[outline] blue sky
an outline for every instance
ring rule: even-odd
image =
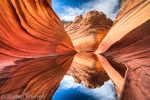
[[[84,16],[87,11],[95,10],[104,12],[105,13],[107,17],[112,18],[110,19],[115,20],[116,17],[120,8],[120,4],[121,0],[52,0],[52,6],[55,12],[57,13],[61,20],[70,21],[74,21],[75,17],[75,16],[79,15],[83,15]]]
[[[54,95],[52,99],[53,100],[117,100],[117,95],[114,88],[113,84],[110,80],[104,83],[104,85],[99,88],[93,89],[89,89],[84,86],[83,83],[79,84],[74,82],[74,79],[70,76],[65,75],[65,76],[61,82],[59,87],[55,94]]]

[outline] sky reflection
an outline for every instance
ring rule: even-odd
[[[63,79],[60,84],[59,88],[58,89],[55,93],[52,99],[53,100],[117,100],[117,95],[112,82],[111,81],[111,80],[108,81],[104,83],[104,85],[99,88],[91,89],[87,88],[82,84],[84,83],[79,84],[74,82],[74,79],[70,76],[65,75]]]

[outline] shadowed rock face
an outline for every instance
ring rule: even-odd
[[[150,96],[150,85],[149,87],[150,81],[149,73],[150,65],[150,37],[150,4],[149,0],[122,0],[121,4],[121,8],[117,17],[115,23],[105,38],[104,38],[96,52],[101,52],[102,54],[105,58],[109,58],[115,61],[123,64],[127,66],[127,70],[124,83],[120,97],[120,100],[149,100]]]
[[[66,31],[69,35],[72,41],[76,51],[80,52],[95,51],[102,40],[108,32],[113,23],[111,19],[107,18],[105,14],[101,12],[95,11],[96,10],[87,12],[85,16],[83,18],[82,15],[76,16],[76,17],[73,23],[65,26],[65,29]]]
[[[108,81],[109,79],[108,75],[107,74],[102,66],[99,61],[96,55],[92,53],[77,53],[75,56],[70,68],[66,74],[69,75],[70,75],[75,79],[73,80],[77,83],[81,83],[81,80],[85,86],[85,87],[95,89],[93,88],[97,88],[103,85],[105,81]]]
[[[44,96],[37,100],[50,100],[57,89],[63,77],[66,73],[69,68],[70,68],[74,55],[66,55],[64,56],[48,57],[33,59],[23,59],[15,61],[16,65],[15,67],[9,66],[6,67],[2,70],[4,71],[9,70],[10,72],[6,74],[0,75],[6,77],[0,77],[0,99],[2,100],[6,97],[10,97],[7,95],[13,95],[14,97],[17,93],[18,96],[24,96],[25,99],[32,100],[32,98],[27,98],[30,97],[31,95]],[[10,100],[15,99],[17,98],[13,97],[11,98],[6,98]]]
[[[1,0],[0,3],[0,23],[0,53],[2,54],[16,57],[29,58],[47,56],[51,56],[69,53],[75,52],[74,48],[72,44],[71,40],[61,24],[61,22],[59,18],[53,10],[51,4],[51,0]]]

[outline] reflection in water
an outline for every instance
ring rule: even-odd
[[[113,85],[110,79],[109,81],[108,81],[104,83],[104,85],[99,88],[92,89],[86,88],[82,82],[80,83],[82,84],[75,83],[73,78],[70,76],[66,75],[61,82],[59,87],[55,94],[54,95],[52,99],[53,100],[116,100],[117,98],[117,96]]]
[[[126,69],[125,65],[124,65],[120,63],[118,63],[114,61],[109,58],[107,58],[107,59],[100,55],[97,55],[98,58],[103,67],[106,71],[111,79],[113,83],[118,96],[117,95],[117,99],[119,99],[120,94],[123,87],[123,85],[125,74]]]
[[[90,88],[94,88],[102,86],[104,83],[104,82],[109,80],[109,78],[106,72],[100,63],[97,57],[94,53],[77,53],[75,56],[70,68],[68,72],[67,71],[67,75],[71,75],[74,79],[75,82],[77,83],[81,83],[81,80],[85,86],[85,87]]]
[[[38,99],[40,98],[44,100],[50,100],[58,87],[63,77],[66,73],[70,66],[72,62],[74,55],[64,55],[66,56],[53,57],[49,57],[34,59],[25,60],[25,59],[14,62],[16,63],[16,67],[11,68],[11,72],[5,75],[9,75],[11,77],[1,79],[0,86],[0,96],[1,94],[0,100],[6,99],[11,100],[15,98],[19,98],[30,99],[34,98]],[[15,96],[17,95],[21,96],[19,97]],[[9,68],[8,66],[7,68]],[[4,74],[3,76],[5,76]]]
[[[33,58],[27,59],[8,57],[6,54],[3,59],[0,58],[1,65],[0,70],[1,68],[0,75],[0,99],[3,100],[3,99],[10,100],[16,100],[16,98],[21,98],[24,100],[28,99],[29,100],[33,100],[33,98],[36,100],[50,100],[53,96],[53,99],[54,100],[98,100],[107,99],[105,100],[113,99],[113,100],[117,99],[115,88],[119,97],[123,85],[124,75],[124,68],[123,70],[118,68],[116,63],[112,62],[110,59],[106,60],[106,59],[99,55],[96,55],[92,53],[78,53],[76,54],[51,57],[47,57],[32,59]],[[112,80],[109,80],[109,76],[110,78]],[[55,92],[57,90],[56,94]],[[55,93],[54,97],[53,95]]]
[[[117,98],[117,97],[113,84],[109,78],[105,70],[100,63],[97,57],[94,53],[77,53],[75,56],[70,68],[67,73],[67,75],[65,76],[61,82],[60,86],[57,91],[54,95],[52,100],[116,100]],[[68,75],[70,75],[71,76],[66,76]],[[78,83],[80,84],[77,84]],[[90,89],[91,88],[93,89]]]

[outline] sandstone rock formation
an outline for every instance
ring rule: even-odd
[[[68,24],[64,24],[64,28],[65,28],[72,24],[74,22],[70,21]]]
[[[99,53],[100,51],[104,57],[109,58],[115,61],[123,64],[127,66],[127,70],[123,87],[122,86],[122,91],[120,95],[120,100],[149,100],[150,96],[150,85],[149,87],[150,81],[149,82],[150,78],[149,72],[150,68],[150,40],[150,1],[148,0],[122,0],[121,4],[121,8],[117,17],[116,20],[115,24],[110,30],[106,37],[104,38],[96,52]]]
[[[117,95],[118,100],[119,99],[123,85],[125,76],[126,66],[124,64],[118,63],[108,58],[107,59],[100,55],[97,55],[98,58],[101,64],[109,76],[114,85]]]
[[[81,83],[81,80],[85,86],[85,87],[95,89],[93,88],[97,88],[103,85],[105,81],[108,81],[109,79],[108,75],[107,74],[102,66],[99,61],[97,57],[94,53],[77,53],[75,56],[70,68],[67,73],[67,75],[71,75],[73,77],[75,82],[77,83]]]
[[[122,0],[121,4],[121,8],[115,21],[113,22],[101,12],[93,11],[89,11],[84,17],[80,16],[76,17],[74,22],[63,27],[59,18],[52,9],[51,0],[0,0],[0,64],[0,99],[6,99],[1,96],[3,94],[12,94],[10,95],[18,94],[19,96],[32,95],[45,95],[45,100],[50,100],[57,89],[61,80],[66,73],[73,76],[77,83],[83,82],[87,88],[93,88],[101,86],[105,81],[109,79],[106,73],[106,71],[114,84],[119,100],[149,100],[150,96],[150,58],[150,0]],[[74,59],[73,64],[72,62],[74,55],[66,55],[57,57],[60,55],[70,53],[75,53],[75,50],[79,52],[96,51],[97,54],[101,53],[104,57],[98,55],[98,59],[93,53],[78,53]],[[110,28],[114,22],[113,28]],[[71,65],[70,71],[67,71]],[[55,56],[53,57],[45,57],[46,56]],[[98,80],[93,79],[97,77]],[[38,57],[42,57],[44,58],[36,58]]]
[[[73,22],[71,21],[66,21],[62,20],[61,23],[64,27]]]
[[[139,26],[143,24],[149,20],[150,19],[149,14],[149,0],[122,0],[121,4],[121,8],[115,21],[115,25],[113,25],[113,26],[110,30],[106,37],[104,39],[99,46],[99,47],[96,52],[103,52],[105,51],[113,44],[117,41],[118,41],[126,35],[130,33],[130,32],[134,30]],[[134,38],[130,36],[130,41]],[[129,41],[128,44],[131,44]],[[135,38],[137,41],[139,40]],[[143,34],[142,36],[144,36]],[[134,39],[133,41],[135,41]],[[120,44],[119,46],[121,46]]]
[[[65,26],[65,29],[66,31],[69,35],[72,41],[76,51],[80,52],[95,51],[102,40],[108,32],[113,23],[111,19],[107,18],[105,14],[101,12],[96,11],[94,10],[95,11],[90,11],[86,13],[86,14],[83,19],[82,15],[76,16],[76,17],[73,23]]]
[[[65,31],[63,25],[62,27],[61,22],[59,18],[53,10],[51,4],[51,0],[1,0],[0,3],[0,23],[0,53],[5,55],[17,57],[28,58],[38,57],[47,56],[51,56],[69,53],[75,52],[74,48],[72,44],[71,40],[68,35]]]
[[[0,78],[0,100],[16,100],[18,98],[23,98],[20,100],[50,100],[57,89],[63,77],[66,73],[69,68],[70,68],[74,55],[65,55],[63,56],[47,57],[32,59],[23,59],[15,61],[16,65],[15,67],[8,66],[3,69],[3,71],[9,70],[11,71],[0,76],[5,76],[5,78]],[[33,96],[35,97],[30,97]],[[38,97],[41,96],[43,97]],[[37,99],[36,97],[37,95]]]

